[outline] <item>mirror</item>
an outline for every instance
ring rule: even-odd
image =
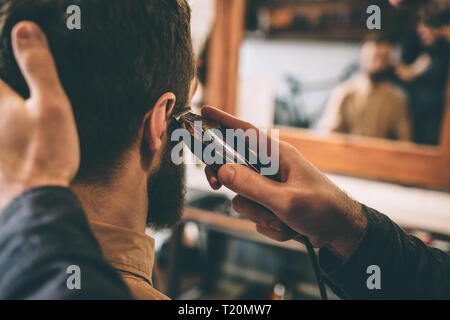
[[[207,64],[204,103],[219,107],[225,111],[245,119],[263,128],[274,127],[277,94],[293,106],[304,106],[300,114],[310,116],[313,120],[297,121],[297,126],[279,126],[280,139],[292,144],[311,162],[325,172],[335,173],[410,185],[450,190],[450,90],[447,90],[446,105],[441,116],[436,116],[435,121],[440,128],[431,128],[430,132],[438,135],[438,145],[400,141],[392,139],[391,133],[384,138],[376,138],[360,135],[316,130],[320,118],[335,87],[340,85],[343,70],[350,70],[349,75],[358,70],[362,44],[368,32],[366,26],[369,6],[376,5],[381,9],[381,30],[398,39],[417,28],[417,9],[397,12],[383,0],[280,0],[276,1],[260,0],[216,0],[216,16],[205,60]],[[273,56],[279,53],[272,50],[280,47],[269,45],[283,43],[288,52],[298,52],[298,57]],[[295,81],[287,81],[288,85],[283,85],[287,78],[279,75],[292,74],[300,78],[300,100],[296,95]],[[391,58],[396,62],[402,58],[399,41],[392,48]],[[271,10],[277,10],[275,28],[271,27]],[[310,50],[304,51],[299,49],[299,43],[311,44]],[[306,51],[312,60],[299,60]],[[252,67],[255,59],[261,62],[257,69]],[[404,58],[407,66],[416,60]],[[349,64],[356,64],[355,69],[347,67],[346,60]],[[303,69],[295,69],[298,63],[303,63]],[[317,22],[306,25],[307,18]],[[311,89],[306,98],[304,88]],[[294,85],[294,98],[289,87]],[[315,59],[319,52],[324,59]],[[263,50],[258,44],[268,45]],[[281,65],[285,69],[275,69]],[[307,98],[312,102],[304,103]],[[305,15],[302,10],[309,10]],[[308,77],[303,76],[308,70]]]
[[[279,126],[306,129],[313,134],[326,139],[333,136],[346,135],[383,139],[389,142],[399,141],[425,145],[438,146],[441,142],[442,126],[446,104],[446,94],[450,54],[448,43],[431,28],[425,25],[417,15],[390,7],[387,1],[337,0],[311,0],[295,1],[247,0],[245,4],[244,28],[238,60],[238,75],[237,114],[263,127]],[[367,8],[375,3],[381,10],[381,30],[369,30]]]

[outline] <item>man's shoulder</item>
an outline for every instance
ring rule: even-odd
[[[331,95],[332,97],[339,98],[343,99],[349,96],[354,95],[358,90],[359,85],[360,87],[360,82],[361,78],[357,75],[354,76],[338,84],[332,91]]]
[[[365,91],[365,89],[368,85],[368,80],[366,76],[363,74],[359,73],[354,75],[348,79],[340,83],[334,90],[343,94],[349,95],[354,94],[363,91]]]
[[[393,100],[398,103],[402,102],[406,102],[408,98],[407,97],[406,93],[397,85],[391,82],[385,82],[382,83],[386,96],[391,100]]]

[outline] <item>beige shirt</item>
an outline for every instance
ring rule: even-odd
[[[142,234],[126,229],[96,222],[90,222],[90,226],[98,240],[103,253],[104,259],[117,270],[135,298],[139,300],[168,300],[168,297],[154,289],[152,285],[152,273],[154,262],[154,239],[144,234]]]
[[[339,86],[333,91],[319,125],[320,130],[352,134],[380,138],[388,138],[408,141],[412,139],[412,132],[407,100],[405,94],[393,84],[388,82],[381,82],[374,85],[366,75],[357,75]]]

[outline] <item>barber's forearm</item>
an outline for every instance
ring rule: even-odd
[[[126,299],[131,298],[127,288],[116,273],[101,257],[101,251],[96,240],[91,231],[81,205],[75,196],[68,188],[56,187],[41,187],[27,191],[15,199],[3,212],[0,216],[0,279],[0,299]],[[66,283],[69,276],[67,268],[74,265],[79,266],[81,273],[81,289],[70,290]]]
[[[353,253],[358,246],[366,231],[367,227],[367,218],[364,212],[362,205],[355,201],[351,200],[348,207],[348,211],[352,211],[353,218],[352,223],[344,224],[338,227],[343,228],[340,233],[341,235],[331,242],[327,247],[331,252],[342,260],[348,259]]]
[[[372,209],[364,207],[367,218],[367,228],[363,236],[352,254],[344,261],[336,257],[330,250],[324,249],[320,250],[320,263],[325,276],[345,294],[344,298],[361,299],[450,299],[450,256],[442,251],[428,247],[422,242],[416,238],[408,235],[386,216]],[[374,270],[379,268],[379,273]],[[375,286],[379,284],[379,289]]]

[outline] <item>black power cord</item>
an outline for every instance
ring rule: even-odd
[[[318,261],[316,253],[311,243],[307,237],[306,236],[302,236],[305,245],[312,264],[313,268],[315,274],[318,287],[319,287],[321,299],[324,300],[328,300],[328,298],[326,288],[323,280]]]

